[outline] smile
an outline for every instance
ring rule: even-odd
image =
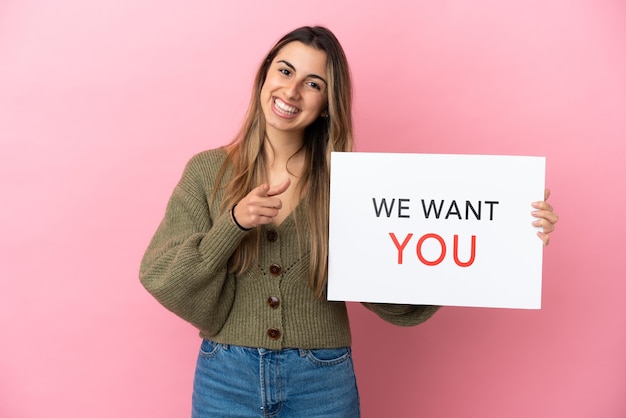
[[[300,112],[300,109],[297,108],[289,105],[284,102],[280,99],[278,98],[274,98],[274,106],[277,111],[282,114],[290,116],[294,115]]]

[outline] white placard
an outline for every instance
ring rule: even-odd
[[[330,218],[328,300],[459,306],[541,309],[542,262],[543,246],[532,225],[531,202],[543,200],[545,177],[545,157],[371,153],[335,153],[331,157]]]

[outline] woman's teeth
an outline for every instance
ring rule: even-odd
[[[277,98],[273,101],[277,109],[285,113],[291,114],[295,114],[299,112],[299,109],[295,107],[291,106],[288,105],[281,100]]]

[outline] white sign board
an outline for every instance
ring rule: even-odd
[[[543,247],[532,224],[532,202],[543,200],[545,177],[545,157],[368,153],[335,153],[331,157],[330,218],[328,300],[461,306],[540,309]]]

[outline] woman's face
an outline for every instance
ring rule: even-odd
[[[273,135],[282,134],[293,134],[302,138],[305,128],[317,119],[325,110],[327,106],[327,92],[326,53],[297,41],[285,45],[277,54],[270,66],[260,93],[261,105],[266,121],[266,130],[270,139]]]

